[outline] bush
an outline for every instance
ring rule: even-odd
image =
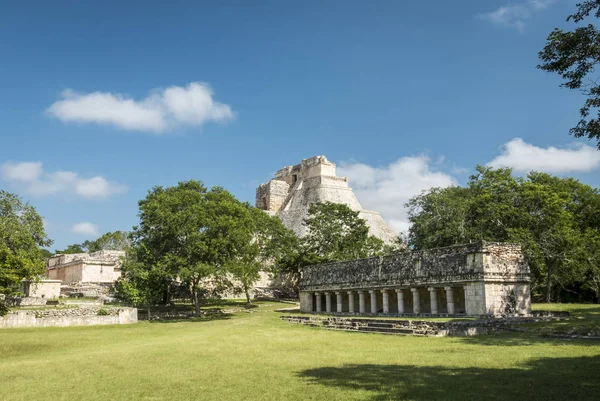
[[[109,311],[105,308],[100,308],[97,313],[98,316],[107,316],[109,315]]]

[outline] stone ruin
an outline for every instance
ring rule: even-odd
[[[313,156],[294,166],[287,166],[279,170],[271,180],[259,186],[256,191],[256,207],[266,211],[270,214],[278,216],[286,227],[294,231],[298,235],[303,237],[306,233],[306,228],[302,223],[308,215],[309,204],[327,201],[347,205],[353,210],[360,212],[360,217],[366,221],[371,235],[381,239],[387,243],[391,243],[397,238],[397,234],[388,226],[379,213],[363,209],[359,201],[348,184],[348,177],[336,177],[336,165],[328,160],[325,156]]]
[[[481,242],[420,251],[404,251],[381,257],[376,257],[311,266],[301,269],[300,295],[301,311],[346,314],[391,315],[458,315],[479,316],[483,315],[504,316],[531,315],[530,282],[530,270],[520,246],[516,244]]]
[[[107,250],[96,251],[98,252],[70,254],[58,254],[46,260],[46,274],[49,279],[61,282],[60,295],[64,297],[82,297],[97,298],[103,300],[112,300],[113,296],[111,295],[114,284],[121,274],[122,259],[125,255],[125,251]]]

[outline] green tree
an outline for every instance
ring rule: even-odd
[[[132,232],[133,247],[143,250],[136,253],[137,261],[142,269],[155,272],[154,276],[161,278],[163,292],[167,292],[171,283],[181,281],[189,287],[195,307],[196,315],[200,315],[201,292],[203,282],[209,278],[220,279],[226,273],[225,266],[250,240],[251,232],[251,220],[247,207],[222,188],[216,187],[208,191],[200,181],[188,181],[169,188],[156,187],[149,191],[147,197],[139,202],[140,225]]]
[[[316,255],[324,262],[358,259],[380,254],[384,247],[383,241],[370,235],[367,222],[359,217],[359,212],[354,211],[344,204],[327,202],[323,203],[314,203],[309,206],[309,213],[304,222],[308,232],[303,242],[308,251]]]
[[[33,279],[45,272],[45,266],[44,255],[41,247],[50,246],[52,242],[46,235],[42,219],[33,206],[25,203],[16,195],[0,190],[0,294],[8,296],[18,293],[19,285],[23,279]],[[7,311],[2,297],[0,301],[0,315]]]
[[[587,97],[580,111],[580,120],[576,126],[570,129],[570,133],[576,137],[587,137],[592,140],[596,139],[598,148],[600,149],[600,86],[594,73],[597,65],[600,61],[600,30],[592,23],[585,26],[581,26],[571,31],[566,31],[556,28],[549,34],[545,47],[538,53],[541,63],[537,66],[542,70],[560,75],[563,80],[561,87],[579,90]],[[572,21],[577,24],[588,18],[600,18],[600,0],[589,0],[577,4],[577,12],[567,17],[567,21]]]
[[[104,250],[113,250],[122,251],[127,249],[130,244],[130,241],[128,237],[128,233],[124,231],[116,231],[112,232],[108,232],[104,234],[95,240],[91,241],[85,241],[82,246],[89,252],[94,252]]]
[[[87,248],[86,248],[85,244],[70,244],[72,245],[68,245],[66,249],[60,250],[55,250],[55,254],[70,254],[83,253],[87,252]]]
[[[228,271],[240,282],[248,304],[251,304],[250,290],[255,282],[259,279],[261,270],[274,272],[283,258],[288,254],[288,250],[297,245],[297,238],[294,233],[286,228],[278,217],[268,215],[262,210],[246,205],[251,219],[251,223],[249,240],[228,263]]]
[[[309,233],[304,237],[290,240],[286,250],[279,261],[279,268],[284,272],[290,275],[296,289],[300,279],[299,272],[302,267],[317,264],[345,260],[359,259],[391,252],[398,248],[402,242],[399,237],[397,244],[387,245],[377,238],[370,235],[366,221],[359,217],[359,212],[354,211],[346,205],[329,202],[310,204],[307,218],[303,221]]]
[[[151,306],[160,302],[163,296],[165,287],[170,282],[165,276],[165,272],[155,266],[148,266],[139,261],[144,259],[141,255],[147,251],[141,246],[140,246],[127,248],[127,255],[123,262],[121,269],[122,273],[115,286],[119,298],[126,302],[138,307],[146,307],[149,320],[151,316]]]
[[[554,177],[544,173],[532,172],[525,178],[513,177],[510,169],[496,169],[478,166],[476,174],[472,176],[465,188],[435,188],[408,201],[410,220],[412,224],[409,234],[409,243],[415,250],[484,240],[517,242],[521,244],[530,264],[533,278],[532,291],[535,297],[549,301],[561,299],[561,294],[570,293],[582,298],[584,289],[594,290],[586,277],[595,277],[593,264],[596,259],[593,246],[583,246],[593,242],[594,235],[600,232],[600,227],[598,215],[600,196],[597,190],[574,179]]]
[[[409,231],[408,242],[416,249],[424,249],[447,246],[459,243],[468,243],[471,239],[470,227],[467,219],[471,201],[471,191],[467,188],[454,186],[446,188],[433,188],[410,199],[406,205],[411,226]]]

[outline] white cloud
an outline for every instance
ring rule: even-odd
[[[350,185],[365,208],[380,212],[384,218],[393,229],[398,232],[408,231],[409,223],[404,205],[411,197],[433,187],[446,187],[457,183],[455,178],[443,172],[433,170],[430,159],[424,155],[415,157],[403,157],[385,167],[374,167],[359,163],[340,163],[339,175],[348,177]]]
[[[82,222],[76,224],[72,226],[71,231],[77,234],[93,236],[99,235],[99,230],[97,225],[87,222]]]
[[[25,162],[21,163],[15,163],[17,164],[5,163],[2,167],[2,176],[5,180],[10,181],[21,181],[26,182],[35,180],[42,175],[42,164],[39,162]]]
[[[207,85],[199,82],[192,82],[185,87],[171,86],[161,91],[157,90],[153,91],[146,97],[140,100],[133,99],[125,95],[116,93],[98,92],[84,94],[68,89],[62,92],[62,99],[55,102],[47,110],[48,114],[65,122],[93,123],[111,125],[126,130],[160,133],[168,131],[180,126],[200,126],[207,122],[224,122],[234,118],[234,113],[229,105],[217,102],[213,98],[213,93]]]
[[[501,154],[487,164],[493,167],[510,167],[517,171],[524,172],[528,172],[532,170],[549,173],[584,172],[593,170],[600,167],[600,152],[594,148],[584,144],[574,144],[567,148],[558,148],[551,146],[547,148],[543,148],[527,143],[522,138],[515,138],[503,145],[503,149]]]
[[[490,22],[495,25],[511,28],[515,29],[520,32],[524,32],[526,23],[535,13],[547,8],[557,0],[529,0],[524,2],[504,5],[493,11],[485,13],[478,14],[477,18]]]
[[[110,181],[101,176],[97,176],[89,178],[80,177],[77,173],[69,171],[44,172],[41,162],[23,162],[19,163],[7,162],[0,166],[0,178],[8,182],[24,186],[25,191],[30,194],[36,196],[44,196],[58,194],[74,194],[86,198],[105,198],[115,194],[124,192],[128,189],[125,185]]]

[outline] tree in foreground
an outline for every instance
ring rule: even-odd
[[[260,277],[260,271],[266,271],[275,272],[282,259],[297,245],[297,238],[294,233],[286,228],[278,217],[271,216],[262,210],[246,205],[251,220],[249,241],[245,243],[227,264],[227,271],[240,282],[248,304],[251,304],[250,290]]]
[[[541,62],[537,67],[545,71],[556,73],[563,79],[562,87],[579,90],[587,97],[583,106],[580,110],[581,118],[577,125],[569,131],[576,137],[587,137],[592,140],[596,140],[600,150],[600,88],[595,71],[596,66],[600,63],[600,30],[592,23],[578,27],[572,31],[566,31],[556,28],[549,34],[546,45],[539,53],[539,58]],[[589,0],[577,4],[577,13],[568,16],[567,20],[579,23],[588,18],[598,19],[600,15],[600,0]]]
[[[23,203],[19,197],[0,189],[0,292],[3,296],[0,300],[0,316],[7,310],[3,298],[18,293],[20,282],[24,279],[33,279],[45,272],[45,263],[41,247],[50,246],[52,242],[46,235],[42,219],[33,207],[27,203]]]
[[[123,268],[124,277],[139,277],[141,284],[140,291],[151,291],[147,298],[156,301],[155,287],[162,287],[163,294],[167,294],[171,284],[176,282],[185,284],[190,290],[195,307],[196,315],[200,315],[202,284],[205,280],[222,278],[226,272],[226,264],[236,256],[250,240],[252,223],[247,207],[222,188],[216,187],[208,191],[200,181],[188,181],[169,188],[157,187],[153,188],[144,199],[139,202],[139,213],[140,223],[131,234],[135,258],[135,263],[126,263]],[[135,280],[130,284],[135,286]],[[148,272],[143,275],[140,271]]]

